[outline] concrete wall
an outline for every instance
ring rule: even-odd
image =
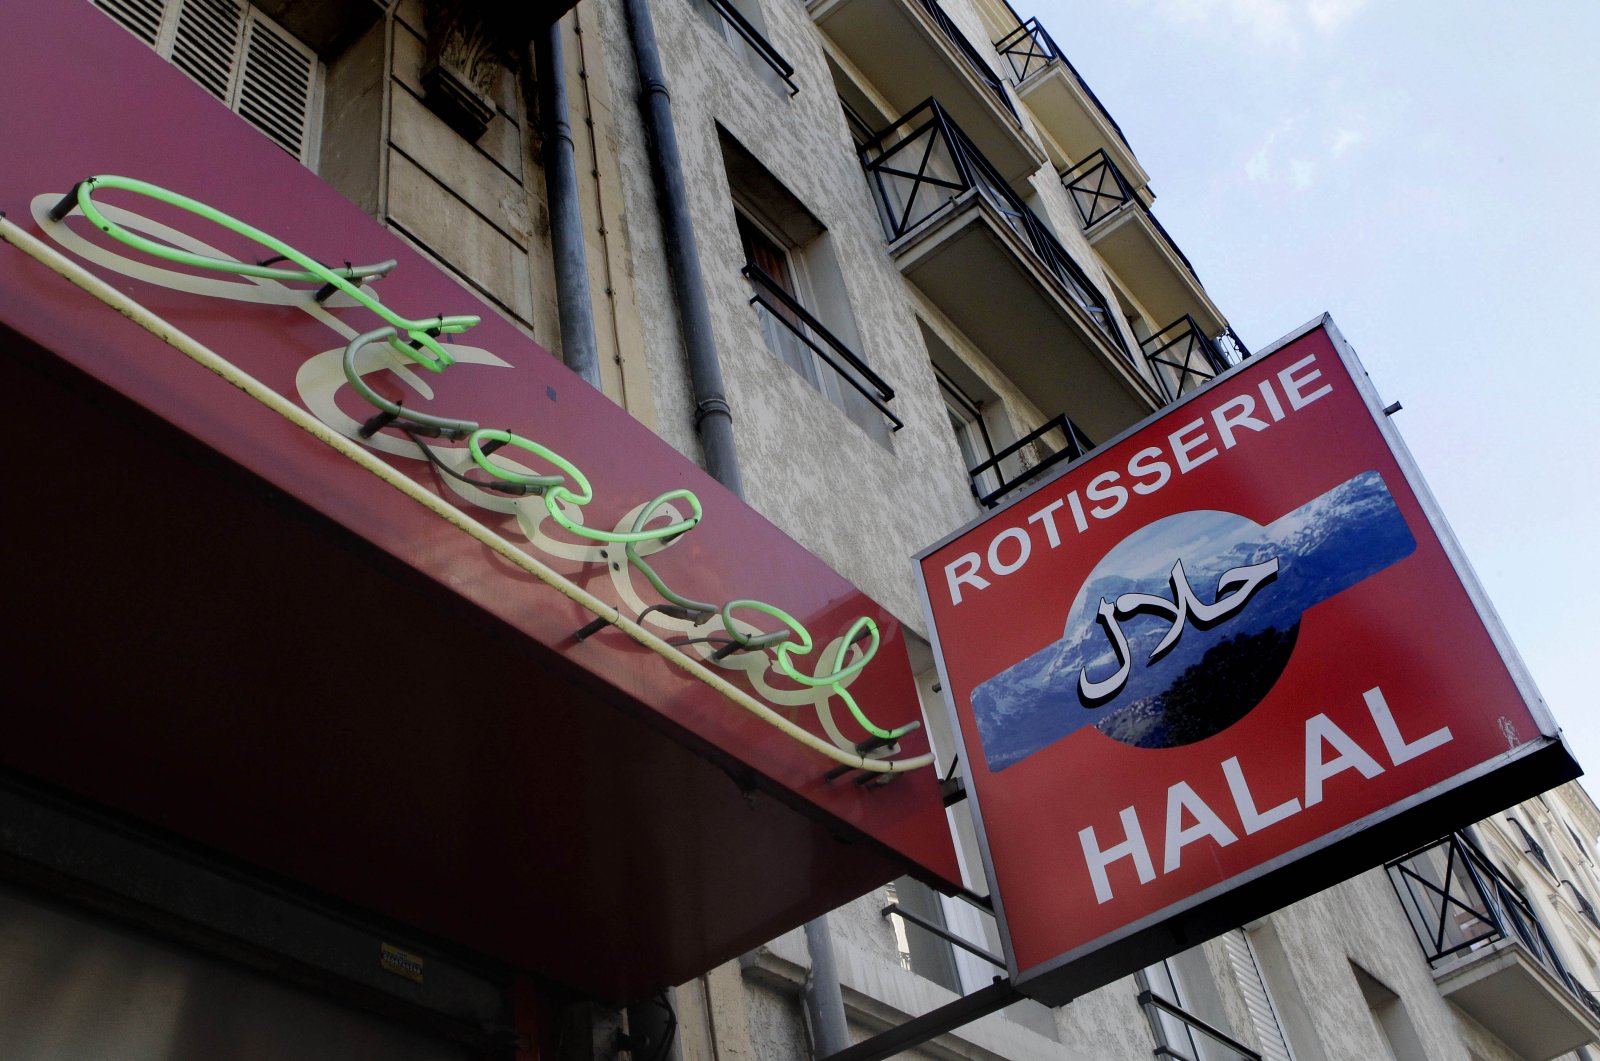
[[[688,2],[656,5],[653,11],[668,70],[673,108],[738,447],[750,503],[914,628],[921,629],[910,554],[976,514],[904,282],[885,252],[882,233],[833,90],[819,39],[799,5],[771,3],[763,9],[769,37],[795,67],[800,93],[791,98],[767,81]],[[848,310],[847,322],[860,337],[859,355],[893,386],[895,411],[908,425],[885,445],[873,439],[797,373],[766,350],[740,269],[744,263],[720,139],[733,138],[824,226]],[[646,223],[631,242],[653,375],[657,378],[658,430],[679,449],[693,456],[692,413],[658,228]],[[654,202],[642,137],[622,138],[631,217]],[[625,49],[610,50],[612,83],[632,87],[636,79]],[[606,4],[609,24],[621,23],[613,5]]]

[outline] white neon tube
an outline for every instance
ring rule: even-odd
[[[802,744],[843,765],[885,775],[912,771],[933,764],[932,753],[903,759],[871,759],[836,746],[802,728],[591,593],[339,433],[161,317],[0,215],[0,238],[34,259],[300,428],[482,544],[703,683],[727,699]]]

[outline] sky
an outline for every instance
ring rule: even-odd
[[[1589,183],[1600,178],[1600,2],[1572,0],[1011,0],[1022,17],[1037,16],[1119,123],[1151,178],[1156,214],[1190,258],[1207,289],[1248,347],[1261,348],[1327,310],[1353,346],[1384,401],[1404,404],[1394,421],[1579,761],[1595,773],[1584,784],[1600,799],[1600,709],[1591,675],[1600,661],[1599,576],[1590,568],[1584,547],[1600,533],[1600,412],[1600,210]]]

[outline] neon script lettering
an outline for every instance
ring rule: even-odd
[[[379,395],[363,377],[386,369],[424,395],[428,392],[408,366],[440,374],[460,362],[509,367],[491,352],[440,342],[481,322],[476,314],[408,318],[383,305],[364,282],[388,274],[397,262],[330,268],[269,234],[196,200],[140,180],[103,174],[81,182],[63,199],[43,195],[35,199],[35,215],[48,235],[90,261],[141,280],[209,297],[298,307],[350,340],[344,348],[311,357],[297,374],[297,386],[310,412],[348,437],[387,454],[430,463],[453,493],[481,507],[512,515],[531,543],[554,556],[607,566],[621,598],[644,620],[671,629],[708,664],[743,671],[758,695],[778,706],[813,706],[829,740],[842,750],[860,754],[832,717],[829,700],[838,697],[860,726],[885,746],[870,755],[879,759],[893,752],[895,739],[921,726],[919,720],[891,729],[873,723],[847,689],[878,652],[880,632],[871,617],[861,617],[824,648],[811,674],[796,663],[817,649],[811,632],[794,616],[774,605],[750,598],[717,603],[696,600],[669,587],[647,559],[699,525],[702,505],[689,489],[670,490],[636,507],[609,530],[584,525],[582,511],[596,496],[584,472],[549,447],[512,431],[483,427],[475,421],[414,411]],[[151,199],[197,216],[254,242],[274,256],[265,264],[232,259],[188,235],[123,209],[95,203],[94,194],[111,189]],[[250,284],[216,281],[139,262],[92,243],[61,222],[75,208],[103,234],[142,254],[174,265],[250,279]],[[355,424],[334,403],[334,393],[345,383],[378,411],[365,424]],[[353,307],[371,311],[384,325],[360,334],[327,309]],[[640,574],[661,599],[646,605],[628,575]],[[497,452],[510,447],[551,470],[537,470]],[[763,616],[778,627],[767,631],[740,616]],[[771,684],[768,671],[779,673],[799,688]],[[569,537],[550,535],[545,523],[553,523]],[[315,293],[286,284],[322,284]],[[432,445],[424,439],[440,439],[464,445]]]

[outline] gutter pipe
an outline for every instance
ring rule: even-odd
[[[804,1006],[811,1032],[814,1057],[824,1059],[832,1057],[852,1046],[843,1004],[842,988],[827,918],[824,913],[804,924],[804,933],[811,964],[802,989]]]
[[[658,194],[675,300],[680,315],[696,410],[696,423],[709,473],[738,497],[745,496],[732,433],[732,420],[714,339],[667,89],[648,0],[623,0],[640,86],[640,105],[651,146],[650,159]],[[812,965],[802,990],[816,1057],[826,1058],[851,1046],[844,1010],[841,985],[826,916],[821,914],[803,927]]]
[[[599,364],[572,137],[569,122],[561,23],[557,19],[537,32],[532,43],[532,69],[537,70],[537,90],[543,128],[542,156],[550,221],[563,362],[597,390],[601,387]]]
[[[640,105],[651,146],[650,160],[657,191],[676,306],[679,312],[696,410],[696,425],[709,474],[742,500],[744,493],[732,432],[732,420],[714,337],[668,93],[648,0],[623,0],[640,86]]]

